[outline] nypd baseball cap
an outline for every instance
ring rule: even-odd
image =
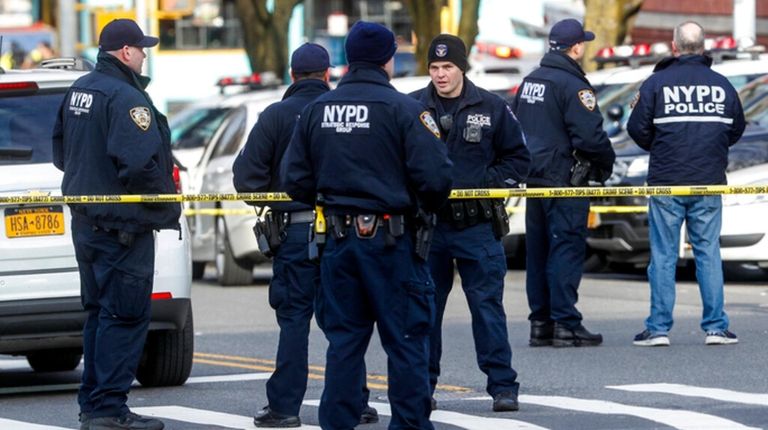
[[[595,34],[585,30],[580,22],[574,19],[565,19],[554,24],[549,33],[549,43],[550,49],[558,50],[567,48],[577,43],[595,40]]]
[[[115,19],[108,23],[102,30],[99,39],[99,48],[103,51],[112,51],[121,49],[125,46],[146,47],[152,47],[158,44],[159,40],[158,38],[145,35],[136,23],[130,19]]]
[[[329,55],[326,49],[320,45],[313,43],[305,43],[294,51],[291,58],[291,69],[293,73],[309,73],[313,72],[324,71],[330,67]]]

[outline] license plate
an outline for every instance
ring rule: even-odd
[[[49,206],[45,207],[6,208],[4,213],[6,237],[13,238],[37,236],[64,235],[64,215],[62,206]]]

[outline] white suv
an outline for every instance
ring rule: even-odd
[[[23,355],[35,371],[64,371],[76,369],[82,357],[82,329],[86,316],[81,304],[79,275],[70,230],[71,215],[67,206],[58,204],[0,204],[4,222],[0,223],[0,354]],[[51,136],[56,114],[67,88],[85,72],[72,70],[80,63],[72,60],[55,60],[43,65],[41,69],[0,71],[0,196],[10,196],[32,194],[61,195],[60,186],[63,174],[52,165]],[[162,231],[157,233],[155,270],[151,326],[137,374],[140,383],[151,386],[184,384],[191,370],[193,350],[193,328],[191,304],[191,262],[189,236],[186,220],[181,217],[182,231]]]

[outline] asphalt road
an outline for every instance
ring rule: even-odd
[[[701,309],[696,283],[686,281],[679,283],[675,323],[669,348],[641,348],[630,345],[633,335],[642,330],[648,307],[648,288],[645,276],[609,273],[587,275],[582,283],[579,307],[590,330],[602,332],[606,340],[601,347],[562,349],[528,347],[527,307],[524,289],[524,272],[508,272],[505,299],[515,369],[519,372],[521,411],[512,413],[494,413],[485,390],[485,378],[476,365],[466,303],[458,284],[449,301],[444,326],[443,384],[436,394],[440,409],[431,415],[436,429],[729,429],[768,428],[768,285],[729,283],[726,288],[727,310],[741,343],[731,346],[704,346],[704,336],[698,326]],[[272,368],[277,339],[276,322],[267,302],[268,270],[257,270],[254,285],[224,288],[215,284],[212,273],[193,287],[196,336],[196,354],[192,377],[184,387],[146,389],[138,387],[131,392],[129,404],[137,412],[164,417],[167,429],[190,429],[253,428],[251,416],[266,404],[264,384]],[[0,355],[0,429],[18,430],[77,429],[76,389],[79,371],[35,374],[22,359]],[[317,428],[317,404],[322,392],[325,339],[315,325],[310,340],[311,373],[301,417],[305,428]],[[358,427],[364,429],[385,429],[389,420],[386,393],[386,357],[375,336],[366,358],[372,399],[381,415],[381,423]]]

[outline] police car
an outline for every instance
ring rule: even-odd
[[[589,246],[607,261],[618,265],[644,267],[649,260],[648,218],[645,212],[637,211],[628,213],[609,213],[593,214],[590,218]],[[612,142],[617,155],[613,174],[606,184],[612,186],[645,186],[649,155],[635,144],[623,128],[630,112],[628,105],[640,84],[631,84],[623,94],[616,92],[608,97],[619,103],[627,103],[627,110],[612,108],[621,114],[603,125],[613,128]],[[728,178],[751,165],[768,162],[768,123],[760,123],[765,116],[763,92],[757,84],[744,87],[740,92],[748,124],[742,139],[729,150]],[[765,79],[756,71],[768,71],[768,63],[762,59],[754,61],[752,67],[733,67],[734,63],[743,65],[745,60],[721,63],[712,67],[728,78],[737,89],[749,80]],[[641,196],[631,197],[594,199],[591,204],[601,206],[623,206],[646,207],[648,198]],[[729,229],[724,215],[723,230]],[[729,217],[731,223],[736,218]]]
[[[194,278],[202,277],[207,264],[213,263],[216,269],[217,280],[221,286],[251,284],[254,265],[269,261],[260,251],[252,229],[257,220],[257,213],[252,207],[241,201],[193,202],[189,207],[191,214],[188,218],[191,232],[193,271]],[[244,145],[261,112],[269,105],[281,100],[286,87],[231,95],[214,101],[203,101],[188,108],[179,114],[190,115],[197,111],[213,112],[214,109],[224,113],[220,118],[216,115],[209,115],[210,124],[201,123],[197,126],[213,129],[196,165],[190,166],[189,179],[190,183],[189,192],[198,193],[234,193],[232,166],[234,159]],[[261,209],[268,205],[262,204]]]
[[[768,274],[768,227],[764,221],[768,218],[768,197],[764,194],[723,195],[722,225],[720,237],[721,254],[726,277],[750,280],[764,280]],[[768,164],[763,163],[732,171],[727,176],[729,185],[740,186],[768,185]],[[692,262],[694,258],[691,246],[687,236],[683,236],[683,242],[680,255],[684,262]],[[768,140],[763,144],[764,152],[768,153]],[[768,156],[762,155],[762,161],[768,161]]]
[[[67,206],[59,204],[0,204],[4,222],[0,223],[0,354],[23,355],[35,371],[64,371],[76,369],[82,358],[82,329],[86,316],[81,305],[79,276],[70,229],[71,215]],[[0,195],[61,195],[60,185],[63,173],[53,166],[51,136],[58,108],[68,87],[83,74],[78,61],[58,59],[44,62],[41,69],[0,71]],[[193,325],[191,303],[191,264],[189,235],[185,220],[181,218],[181,240],[177,231],[157,232],[155,270],[151,324],[137,376],[138,381],[147,386],[179,385],[185,382],[191,370],[193,350]]]

